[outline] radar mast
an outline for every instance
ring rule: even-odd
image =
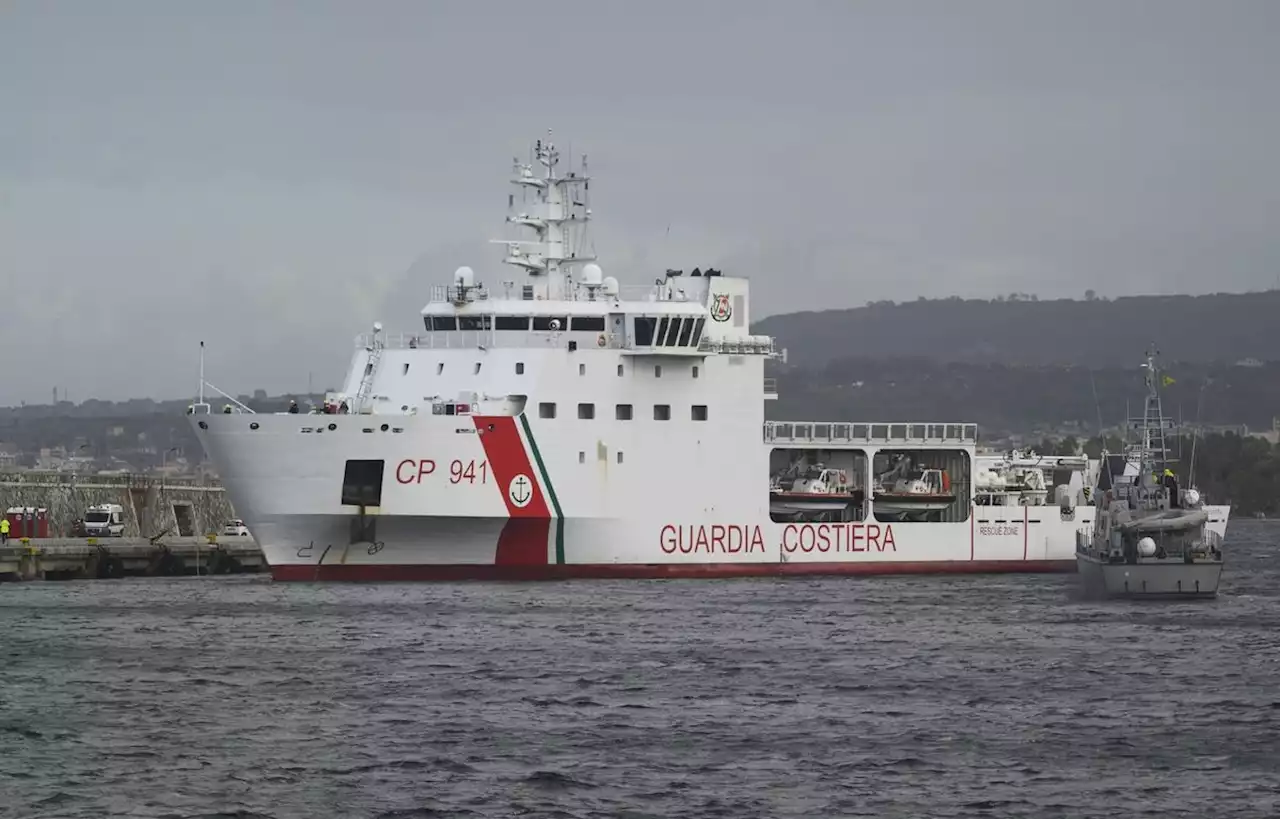
[[[557,175],[560,153],[547,130],[547,138],[537,140],[532,149],[529,163],[514,159],[511,183],[521,188],[520,195],[509,195],[507,222],[533,231],[534,240],[509,239],[492,240],[507,247],[503,262],[524,270],[529,277],[525,292],[531,288],[533,298],[556,300],[567,298],[573,286],[570,276],[578,265],[595,261],[587,236],[587,224],[593,218],[589,203],[589,176],[587,172],[587,158],[583,156],[578,170],[569,169],[564,176]],[[541,175],[535,174],[535,164],[542,167]]]

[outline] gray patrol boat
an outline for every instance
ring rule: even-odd
[[[1176,427],[1161,412],[1160,391],[1163,382],[1154,349],[1148,352],[1144,366],[1147,392],[1143,417],[1129,420],[1129,430],[1136,438],[1121,455],[1103,454],[1095,495],[1097,510],[1092,528],[1077,532],[1077,570],[1085,594],[1092,597],[1149,598],[1206,598],[1216,596],[1223,567],[1222,536],[1208,528],[1209,515],[1197,489],[1179,489],[1166,446],[1166,432]]]

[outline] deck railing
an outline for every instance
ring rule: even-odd
[[[783,444],[871,444],[934,445],[975,445],[978,436],[977,424],[961,423],[844,422],[792,422],[766,421],[763,428],[764,442]]]

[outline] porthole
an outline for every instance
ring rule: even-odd
[[[261,427],[260,426],[258,422],[252,422],[249,426],[251,430],[257,430]]]
[[[330,423],[327,428],[331,431],[336,431],[337,428],[336,423]]]
[[[203,430],[207,430],[208,426],[206,422],[201,420],[198,424],[199,428]]]
[[[389,430],[389,425],[384,423],[380,426],[381,431],[385,432]]]

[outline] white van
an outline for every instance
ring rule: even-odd
[[[123,507],[118,504],[102,504],[89,507],[84,516],[84,529],[87,536],[92,537],[122,537],[124,528],[123,513]]]

